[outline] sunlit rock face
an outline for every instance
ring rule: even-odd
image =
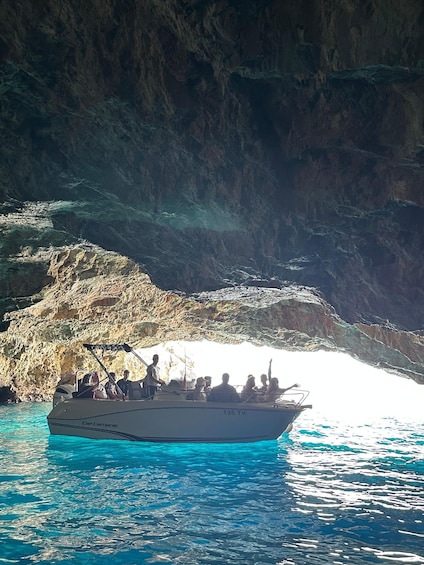
[[[43,289],[42,298],[32,306],[8,314],[9,329],[2,337],[0,355],[0,374],[10,376],[13,390],[17,390],[21,398],[39,399],[48,397],[59,375],[66,375],[91,363],[81,343],[88,342],[101,343],[128,342],[134,347],[147,347],[168,341],[213,341],[221,343],[238,343],[248,341],[256,345],[268,345],[278,349],[344,351],[371,364],[406,374],[418,382],[423,378],[422,365],[416,361],[422,354],[422,344],[408,334],[372,326],[351,325],[341,319],[325,301],[309,289],[293,285],[277,288],[252,287],[242,286],[201,293],[190,298],[159,289],[137,265],[126,257],[84,244],[66,248],[51,255],[48,251],[38,251],[38,260],[50,260],[49,275],[51,284]],[[121,365],[109,369],[121,370]]]
[[[139,346],[167,339],[195,338],[207,322],[210,339],[249,340],[279,347],[340,349],[422,381],[424,300],[423,269],[424,228],[423,181],[424,9],[420,1],[320,2],[147,0],[142,2],[94,1],[83,3],[24,0],[0,4],[1,31],[0,42],[0,141],[1,243],[2,378],[5,383],[16,373],[22,382],[39,384],[43,374],[49,374],[49,387],[58,373],[72,369],[80,341],[98,339],[124,339]],[[98,292],[97,278],[104,276],[138,288],[134,273],[149,286],[153,302],[141,315],[129,289],[126,301]],[[85,291],[61,303],[72,278],[85,284]],[[94,271],[80,270],[83,250],[96,256]],[[187,316],[172,324],[174,300]],[[163,319],[156,314],[158,298],[170,307]],[[137,329],[135,318],[150,326],[148,336]],[[101,301],[93,308],[84,299],[91,293]],[[224,323],[214,309],[230,313]],[[62,268],[63,279],[54,267],[70,257]],[[116,319],[132,320],[118,329]],[[102,313],[99,333],[96,307]]]

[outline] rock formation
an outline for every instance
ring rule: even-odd
[[[273,0],[173,0],[64,2],[19,0],[0,3],[0,140],[0,232],[0,312],[3,319],[0,337],[0,386],[13,383],[21,393],[48,394],[59,375],[78,367],[81,342],[94,339],[123,340],[140,347],[172,339],[196,339],[199,335],[226,342],[246,340],[282,348],[343,350],[365,361],[424,382],[423,353],[424,286],[423,281],[424,215],[423,176],[424,6],[417,0],[398,3],[393,0],[284,2]]]

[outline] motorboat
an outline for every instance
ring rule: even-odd
[[[241,402],[211,402],[203,400],[191,400],[190,391],[185,390],[182,382],[179,388],[164,386],[151,398],[146,398],[142,395],[130,394],[119,399],[108,399],[82,398],[79,393],[77,384],[58,384],[54,394],[53,407],[47,418],[51,435],[75,436],[96,439],[117,439],[150,442],[199,442],[220,443],[251,442],[275,439],[291,430],[293,423],[303,411],[311,406],[304,403],[309,392],[300,390],[286,392],[281,396],[270,401]],[[109,379],[110,374],[96,353],[98,350],[131,352],[144,362],[140,356],[128,345],[103,345],[83,344],[97,360]],[[132,389],[141,388],[138,382]]]

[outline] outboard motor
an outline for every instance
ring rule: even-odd
[[[74,398],[72,393],[75,391],[75,386],[71,384],[58,384],[53,396],[53,408],[59,403],[65,400]]]

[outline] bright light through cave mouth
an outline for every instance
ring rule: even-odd
[[[207,341],[197,342],[174,341],[150,348],[136,350],[148,364],[154,353],[159,354],[161,374],[166,380],[174,379],[181,380],[185,373],[188,381],[197,377],[208,375],[212,376],[212,386],[220,385],[222,373],[226,372],[230,374],[230,384],[241,387],[245,382],[248,374],[254,374],[258,385],[260,375],[268,371],[269,360],[272,359],[272,376],[277,376],[281,387],[286,387],[298,382],[301,389],[308,390],[310,394],[305,402],[314,406],[310,416],[324,414],[328,418],[332,417],[345,421],[370,421],[375,418],[394,417],[401,419],[422,420],[422,407],[424,403],[424,387],[410,380],[367,365],[354,359],[346,354],[334,352],[293,352],[255,346],[246,342],[238,345],[225,345]]]

